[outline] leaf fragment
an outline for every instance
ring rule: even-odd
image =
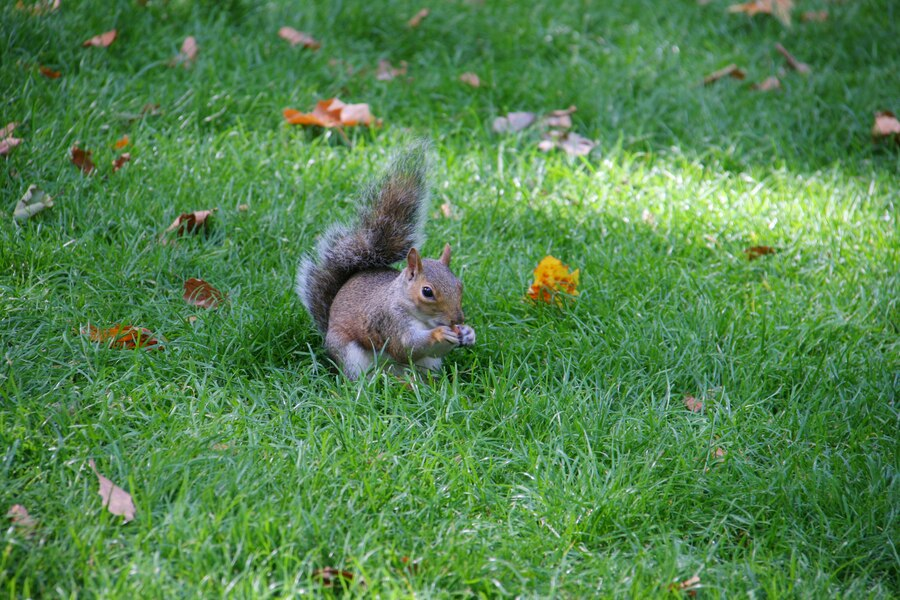
[[[208,227],[208,219],[213,214],[216,209],[211,210],[203,210],[180,214],[165,231],[165,233],[177,232],[180,236],[186,233],[196,233]]]
[[[123,167],[125,163],[129,162],[131,159],[131,154],[126,152],[122,154],[118,157],[114,159],[112,164],[114,173]]]
[[[375,76],[376,80],[383,81],[389,81],[395,79],[396,77],[406,75],[408,66],[407,61],[402,61],[399,63],[399,67],[394,67],[387,59],[381,59],[378,63]]]
[[[348,571],[339,569],[332,567],[327,567],[313,571],[312,578],[319,581],[325,588],[342,587],[347,587],[355,580],[355,575]],[[362,578],[358,578],[359,585],[364,586],[365,584]]]
[[[421,8],[407,23],[408,27],[413,28],[417,28],[421,24],[423,20],[429,16],[430,12],[429,8]]]
[[[363,103],[357,104],[346,104],[337,98],[318,101],[312,113],[305,113],[289,108],[284,109],[283,114],[288,123],[309,126],[318,126],[327,128],[347,126],[355,126],[360,124],[368,126],[380,124],[380,121],[374,119],[368,104]]]
[[[547,152],[555,148],[563,150],[567,154],[575,156],[584,156],[589,154],[597,145],[597,143],[574,132],[569,132],[557,130],[551,130],[543,135],[542,139],[537,146],[542,152]]]
[[[199,48],[195,38],[192,36],[188,36],[184,41],[179,52],[169,63],[169,67],[174,67],[181,66],[187,69],[191,67],[196,59],[198,54]]]
[[[32,517],[24,506],[20,504],[15,504],[10,507],[7,513],[7,516],[15,527],[22,529],[24,532],[28,533],[35,529],[37,525],[37,521]]]
[[[96,168],[91,158],[92,153],[91,151],[82,149],[76,144],[71,148],[70,159],[72,163],[86,174],[91,174]]]
[[[538,300],[548,303],[554,302],[561,306],[563,296],[573,297],[579,294],[577,288],[579,281],[580,269],[570,271],[568,265],[563,264],[560,260],[549,255],[542,259],[534,271],[534,281],[528,291],[527,296],[533,300]]]
[[[695,413],[699,413],[703,411],[704,406],[702,401],[691,395],[686,395],[684,398],[684,404],[687,409]]]
[[[769,246],[760,245],[762,246],[753,246],[746,249],[744,251],[749,261],[753,261],[765,255],[774,254],[778,251],[774,248]]]
[[[773,91],[781,89],[781,83],[777,76],[771,76],[760,82],[753,84],[750,88],[756,91],[765,92]]]
[[[19,124],[16,122],[10,122],[0,130],[0,139],[10,137],[15,130]]]
[[[780,43],[776,43],[775,46],[776,50],[784,57],[790,68],[804,75],[811,73],[811,69],[809,65],[798,60]]]
[[[512,112],[503,117],[497,117],[494,121],[492,127],[493,131],[500,133],[514,133],[525,129],[534,123],[537,118],[536,114],[531,112]]]
[[[792,0],[752,0],[746,3],[731,5],[728,10],[729,13],[743,13],[751,17],[760,14],[770,15],[774,16],[786,26],[790,26],[791,22],[791,12],[793,8],[793,4]]]
[[[463,83],[476,88],[480,87],[481,83],[479,78],[476,73],[468,72],[464,72],[459,76],[459,80]]]
[[[703,81],[703,85],[710,85],[725,77],[730,77],[741,80],[745,79],[746,75],[745,71],[737,66],[736,64],[732,63],[723,68],[713,72],[706,76]]]
[[[161,349],[160,340],[156,339],[148,328],[134,327],[130,325],[117,324],[107,329],[100,329],[90,324],[79,331],[83,335],[87,335],[92,342],[105,343],[110,347],[125,349],[137,349],[141,348],[152,349]]]
[[[114,143],[113,147],[115,150],[119,150],[127,146],[130,142],[130,137],[126,134],[119,139]]]
[[[20,144],[23,140],[20,138],[8,137],[4,139],[0,139],[0,156],[4,156],[8,154],[12,149]]]
[[[88,463],[98,478],[99,484],[99,488],[98,492],[103,500],[102,506],[108,509],[112,514],[119,516],[123,516],[126,523],[134,519],[136,514],[136,509],[131,496],[123,489],[101,474],[97,469],[94,460],[90,459]]]
[[[300,45],[312,50],[317,50],[321,47],[320,43],[309,35],[287,26],[284,26],[279,29],[278,34],[281,38],[289,42],[292,47],[295,46]]]
[[[20,11],[27,12],[34,16],[37,16],[50,13],[56,11],[60,6],[60,0],[41,0],[30,5],[25,5],[22,0],[18,0],[16,3],[15,8]]]
[[[220,291],[204,280],[196,278],[190,278],[184,282],[184,288],[183,299],[189,304],[209,309],[216,308],[224,299],[224,295]]]
[[[819,11],[806,11],[801,14],[801,22],[824,22],[828,20],[829,16],[828,10],[821,10]]]
[[[692,597],[696,596],[696,589],[699,585],[701,580],[698,576],[693,576],[688,579],[681,582],[676,582],[672,583],[668,586],[668,590],[672,592],[679,591],[683,591]]]
[[[18,202],[14,211],[14,219],[18,221],[24,221],[45,209],[54,206],[52,198],[44,192],[40,190],[36,184],[31,184],[23,196]]]
[[[893,138],[896,142],[900,143],[900,122],[892,111],[880,111],[875,113],[875,119],[871,133],[874,140],[878,140],[888,138]]]
[[[117,30],[114,29],[95,36],[83,42],[82,46],[86,48],[91,47],[109,47],[115,40],[117,36]]]
[[[61,75],[61,71],[55,71],[45,66],[40,66],[39,71],[43,76],[49,79],[58,79]]]
[[[543,124],[549,128],[564,129],[570,129],[572,126],[572,122],[571,115],[578,110],[574,104],[565,109],[555,110],[544,116],[543,120]]]

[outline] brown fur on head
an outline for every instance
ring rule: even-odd
[[[422,320],[430,323],[434,326],[443,325],[450,327],[464,323],[465,318],[461,308],[463,289],[462,284],[449,269],[451,250],[448,243],[438,260],[422,259],[416,248],[410,248],[407,257],[407,265],[403,272],[407,296],[412,303]]]

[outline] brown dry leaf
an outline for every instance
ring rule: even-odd
[[[82,46],[86,48],[89,47],[108,47],[113,43],[117,35],[117,31],[116,29],[95,36],[83,42]]]
[[[765,255],[774,254],[778,251],[774,248],[769,246],[755,246],[747,248],[744,252],[747,256],[748,260],[752,261]]]
[[[430,14],[430,10],[427,8],[423,8],[415,14],[412,18],[410,18],[407,24],[410,28],[414,28],[418,27],[425,18]]]
[[[149,349],[161,349],[160,341],[153,337],[152,332],[145,328],[119,324],[107,329],[100,329],[92,325],[83,328],[79,331],[83,335],[88,335],[92,342],[106,343],[111,347],[126,349],[144,348]]]
[[[7,513],[7,517],[11,519],[13,525],[24,530],[24,531],[29,532],[37,526],[37,521],[31,516],[23,505],[17,504],[11,506]]]
[[[27,12],[35,16],[46,14],[56,11],[60,6],[60,0],[43,0],[30,5],[26,6],[22,0],[17,0],[15,7],[17,10]]]
[[[739,68],[736,64],[732,63],[727,66],[712,73],[706,76],[703,81],[704,85],[709,85],[725,77],[732,77],[741,80],[745,79],[746,75],[745,71]]]
[[[58,79],[61,75],[61,71],[55,71],[45,66],[40,66],[39,71],[43,76],[49,79]]]
[[[406,75],[408,66],[406,61],[401,61],[399,67],[393,67],[388,60],[383,59],[378,62],[375,78],[380,81],[389,81],[395,79],[396,77]]]
[[[220,291],[204,280],[195,278],[190,278],[184,282],[184,289],[183,298],[189,304],[209,309],[215,308],[224,301],[224,296]]]
[[[79,148],[77,144],[71,148],[71,155],[70,159],[72,163],[80,169],[86,174],[90,174],[95,170],[95,166],[91,159],[92,152]]]
[[[23,140],[20,138],[10,137],[12,136],[6,137],[0,136],[0,156],[4,156],[8,154],[13,148],[19,145]],[[9,125],[15,125],[14,123]]]
[[[18,122],[10,122],[4,127],[0,130],[0,140],[11,136],[12,134],[18,126]]]
[[[771,76],[760,82],[752,85],[751,89],[762,92],[767,92],[777,90],[781,88],[781,83],[779,79],[775,76]]]
[[[726,454],[725,450],[719,447],[717,447],[714,452],[714,455],[716,459],[723,459]]]
[[[131,157],[130,153],[124,153],[117,158],[113,160],[113,172],[117,172],[126,163],[130,161]]]
[[[53,206],[53,199],[34,184],[29,186],[24,196],[20,199],[15,208],[13,218],[18,221],[24,221],[45,209]]]
[[[283,111],[285,119],[291,124],[326,127],[326,128],[347,126],[380,124],[380,121],[376,121],[370,111],[368,104],[346,104],[335,97],[327,100],[318,101],[312,113],[302,113],[296,110],[288,108]]]
[[[784,57],[790,68],[802,74],[808,74],[812,71],[808,64],[798,61],[784,46],[777,42],[775,45],[776,50]]]
[[[801,14],[801,22],[824,22],[828,20],[829,16],[829,12],[826,10],[822,10],[818,11],[806,11]]]
[[[164,232],[169,233],[176,231],[180,235],[187,233],[195,233],[202,229],[208,227],[208,219],[216,209],[204,210],[180,214]]]
[[[278,34],[281,38],[289,42],[291,46],[303,45],[305,47],[313,50],[317,50],[321,47],[320,43],[310,36],[291,27],[284,26],[279,29]]]
[[[475,73],[469,72],[465,72],[458,77],[461,82],[476,88],[480,87],[481,83],[479,77]]]
[[[686,395],[684,399],[684,404],[686,408],[692,412],[698,413],[703,411],[703,402],[700,400],[690,395]]]
[[[700,579],[698,576],[694,576],[682,582],[674,582],[668,586],[669,591],[683,591],[692,597],[696,596],[696,589],[700,583]]]
[[[789,26],[791,22],[791,11],[793,7],[793,0],[752,0],[752,1],[740,4],[736,4],[729,7],[728,13],[744,13],[751,17],[758,14],[763,14],[772,15],[779,19],[783,24]]]
[[[596,147],[597,143],[574,132],[565,132],[557,130],[552,130],[544,134],[543,139],[539,142],[538,147],[541,151],[547,152],[555,148],[561,149],[569,155],[582,156],[589,154]]]
[[[535,113],[527,112],[512,112],[503,117],[497,117],[494,121],[492,127],[495,132],[500,133],[514,133],[523,130],[535,122],[537,117]]]
[[[183,43],[180,52],[169,63],[170,68],[180,65],[186,68],[190,68],[198,55],[199,48],[195,38],[192,36],[188,36]]]
[[[875,120],[872,129],[872,136],[876,141],[885,138],[889,138],[893,137],[896,142],[900,143],[900,123],[894,113],[889,111],[880,111],[875,113]]]
[[[130,137],[126,134],[121,137],[120,139],[115,142],[113,147],[115,150],[119,150],[125,147],[130,143]]]
[[[571,115],[578,110],[575,105],[572,105],[566,109],[555,110],[546,115],[543,119],[542,124],[548,127],[559,129],[568,129],[572,127]]]
[[[99,472],[96,467],[93,459],[89,459],[89,464],[92,469],[98,478],[100,486],[98,492],[101,496],[103,500],[103,506],[107,508],[112,514],[124,517],[124,523],[135,519],[136,508],[130,495]]]
[[[350,572],[331,567],[327,567],[313,571],[312,578],[318,580],[325,588],[340,587],[349,587],[355,579],[354,574]],[[365,586],[365,582],[360,577],[357,582],[361,586]]]

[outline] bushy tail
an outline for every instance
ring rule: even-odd
[[[387,267],[405,258],[411,247],[421,246],[428,199],[426,174],[427,168],[427,144],[419,143],[407,149],[393,161],[387,172],[379,182],[364,191],[359,212],[354,222],[348,225],[334,225],[322,236],[314,252],[304,256],[298,270],[296,290],[323,335],[327,331],[329,310],[337,293],[350,277],[361,271]]]

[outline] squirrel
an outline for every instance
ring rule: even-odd
[[[296,291],[324,339],[326,349],[348,378],[355,379],[367,371],[383,356],[402,366],[411,362],[420,369],[438,370],[446,354],[456,347],[475,345],[475,331],[465,323],[462,308],[463,285],[450,269],[451,249],[448,243],[437,260],[422,257],[418,249],[424,241],[424,223],[428,207],[426,145],[421,143],[408,148],[395,158],[380,182],[364,189],[357,217],[350,225],[335,224],[322,235],[315,250],[302,257],[297,274]],[[405,267],[400,271],[391,266],[404,259]]]

